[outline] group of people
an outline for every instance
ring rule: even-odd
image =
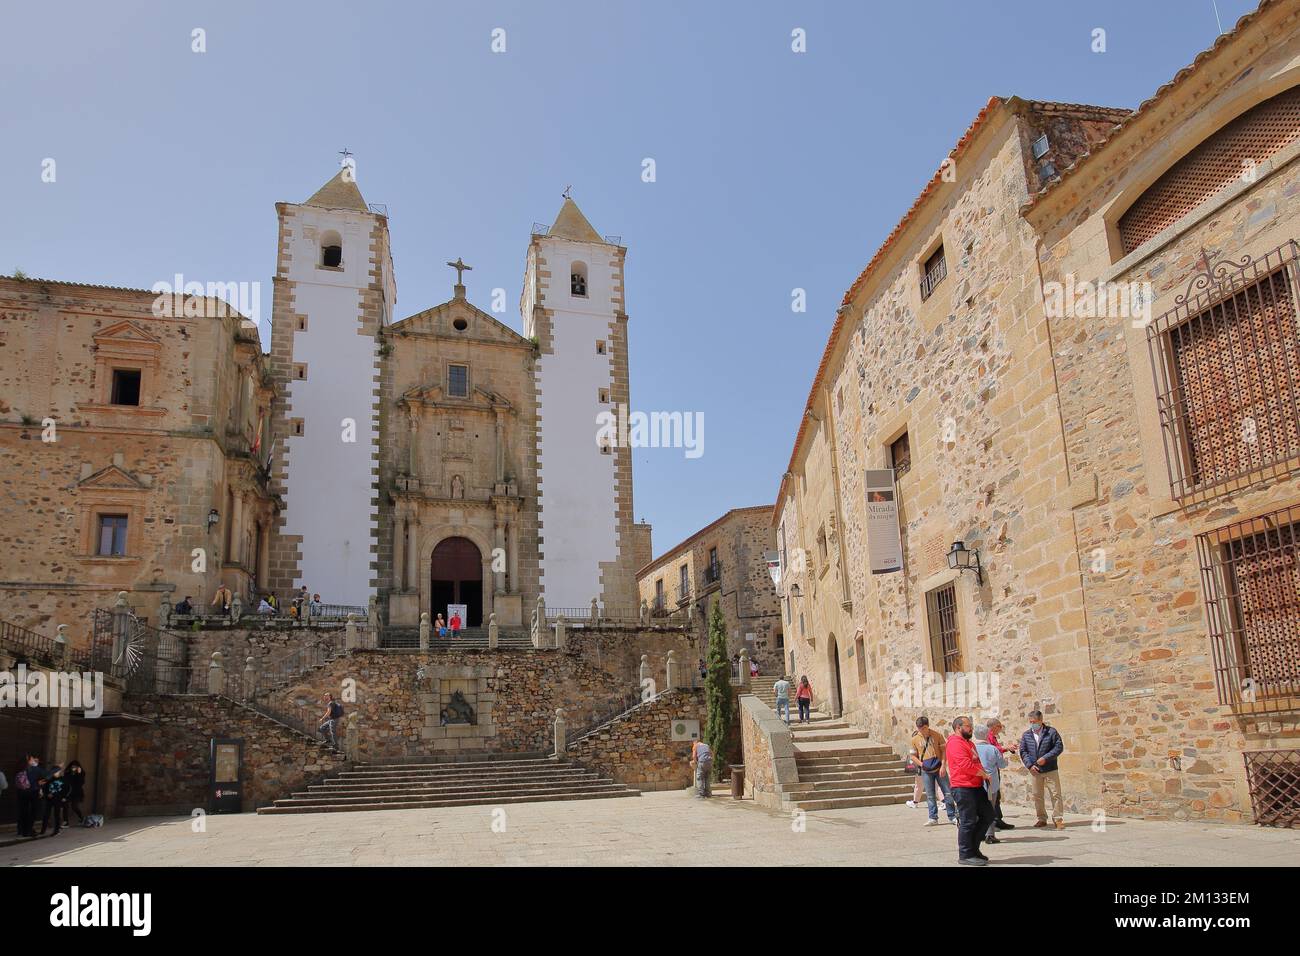
[[[1016,828],[1003,819],[1001,807],[1002,786],[1001,771],[1010,765],[1007,753],[1017,756],[1031,775],[1037,829],[1050,826],[1044,798],[1050,794],[1052,803],[1051,825],[1064,830],[1064,808],[1057,761],[1064,748],[1059,732],[1044,722],[1041,711],[1035,710],[1028,715],[1028,726],[1020,739],[1005,746],[998,740],[1005,727],[996,717],[985,722],[977,732],[970,717],[957,717],[952,723],[952,733],[946,737],[931,727],[927,716],[916,718],[917,733],[911,738],[908,766],[917,777],[913,795],[907,806],[919,806],[923,791],[928,812],[927,826],[939,825],[937,790],[942,793],[947,822],[958,825],[958,862],[965,865],[985,866],[989,859],[981,851],[981,843],[999,844],[998,831]]]
[[[441,613],[436,614],[433,626],[434,633],[440,638],[458,638],[463,625],[459,612],[453,611],[448,622]]]
[[[53,835],[58,835],[62,827],[70,825],[70,814],[75,813],[80,823],[85,819],[81,806],[85,791],[86,775],[79,761],[74,759],[65,767],[57,765],[45,767],[38,755],[28,754],[15,774],[13,785],[18,803],[17,836],[34,838],[38,835],[35,830],[36,820],[41,820],[40,836],[44,836],[53,820]],[[8,782],[0,772],[0,795],[7,789]]]
[[[293,621],[320,614],[323,608],[320,593],[312,594],[304,584],[295,595],[286,611],[282,607],[281,601],[275,591],[268,592],[256,602],[256,612],[269,618],[279,616],[283,613]],[[224,617],[231,613],[233,602],[233,593],[229,587],[221,585],[217,590],[211,603],[212,607],[217,608]],[[191,596],[187,595],[173,609],[174,613],[181,616],[190,616],[194,614],[194,607]]]
[[[791,723],[789,697],[791,688],[790,678],[783,676],[773,684],[776,706],[777,716],[783,719],[788,727]],[[796,698],[798,709],[798,723],[808,723],[811,718],[811,711],[812,693],[810,683],[807,676],[803,674],[800,678],[796,694]]]

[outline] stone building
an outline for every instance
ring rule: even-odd
[[[998,712],[1017,734],[1029,709],[1041,708],[1067,741],[1061,767],[1068,805],[1079,811],[1271,822],[1295,818],[1296,713],[1300,587],[1296,574],[1296,407],[1294,213],[1296,6],[1266,2],[1134,112],[993,98],[845,296],[817,373],[773,517],[782,559],[782,597],[795,668],[808,671],[824,704],[901,751],[918,713],[945,724],[957,714]],[[867,471],[891,470],[898,531],[867,526]],[[902,571],[872,574],[871,548],[901,546]],[[1012,771],[1007,796],[1025,800],[1025,774]]]
[[[328,603],[362,604],[376,596],[389,624],[409,626],[454,604],[466,605],[469,626],[483,624],[493,612],[502,626],[521,626],[541,595],[553,608],[586,609],[593,597],[607,607],[631,608],[635,601],[635,567],[648,550],[648,526],[633,523],[630,448],[598,444],[598,414],[629,402],[622,246],[598,234],[567,196],[552,227],[536,229],[529,242],[521,304],[523,335],[468,302],[461,259],[451,299],[396,322],[391,317],[396,295],[385,214],[367,206],[347,166],[304,204],[279,204],[281,232],[271,359],[282,398],[276,412],[276,487],[286,502],[273,570],[273,582],[286,591],[305,585]]]
[[[244,596],[268,582],[269,543],[278,504],[269,489],[264,443],[273,391],[255,327],[217,298],[31,279],[0,278],[0,529],[0,619],[47,633],[66,622],[74,645],[86,643],[93,609],[111,607],[116,592],[125,590],[141,617],[156,618],[160,601],[209,600],[221,583]]]
[[[638,570],[639,599],[649,608],[652,619],[689,616],[700,639],[707,641],[707,623],[714,603],[721,603],[731,654],[745,649],[750,657],[759,661],[763,674],[774,674],[783,666],[783,630],[775,584],[768,569],[766,553],[772,549],[771,506],[735,508]]]

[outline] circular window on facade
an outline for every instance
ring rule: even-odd
[[[453,322],[454,329],[458,331],[465,331],[468,326],[467,320],[463,318],[456,318]]]

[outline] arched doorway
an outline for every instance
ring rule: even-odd
[[[451,537],[443,540],[434,548],[431,564],[431,583],[432,605],[430,610],[431,620],[441,613],[446,617],[448,604],[466,604],[466,627],[481,626],[483,618],[482,598],[483,594],[482,580],[483,574],[481,552],[473,542],[463,537]]]
[[[842,685],[838,649],[835,636],[831,634],[828,639],[827,651],[829,660],[829,667],[832,678],[832,697],[830,702],[832,710],[832,716],[838,717],[842,715],[843,711]]]

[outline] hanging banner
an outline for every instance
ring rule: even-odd
[[[867,520],[868,555],[871,573],[880,574],[896,572],[902,570],[902,555],[894,475],[893,469],[866,470],[865,477]]]
[[[764,557],[771,579],[779,593],[781,577],[780,555],[778,551],[764,551]]]

